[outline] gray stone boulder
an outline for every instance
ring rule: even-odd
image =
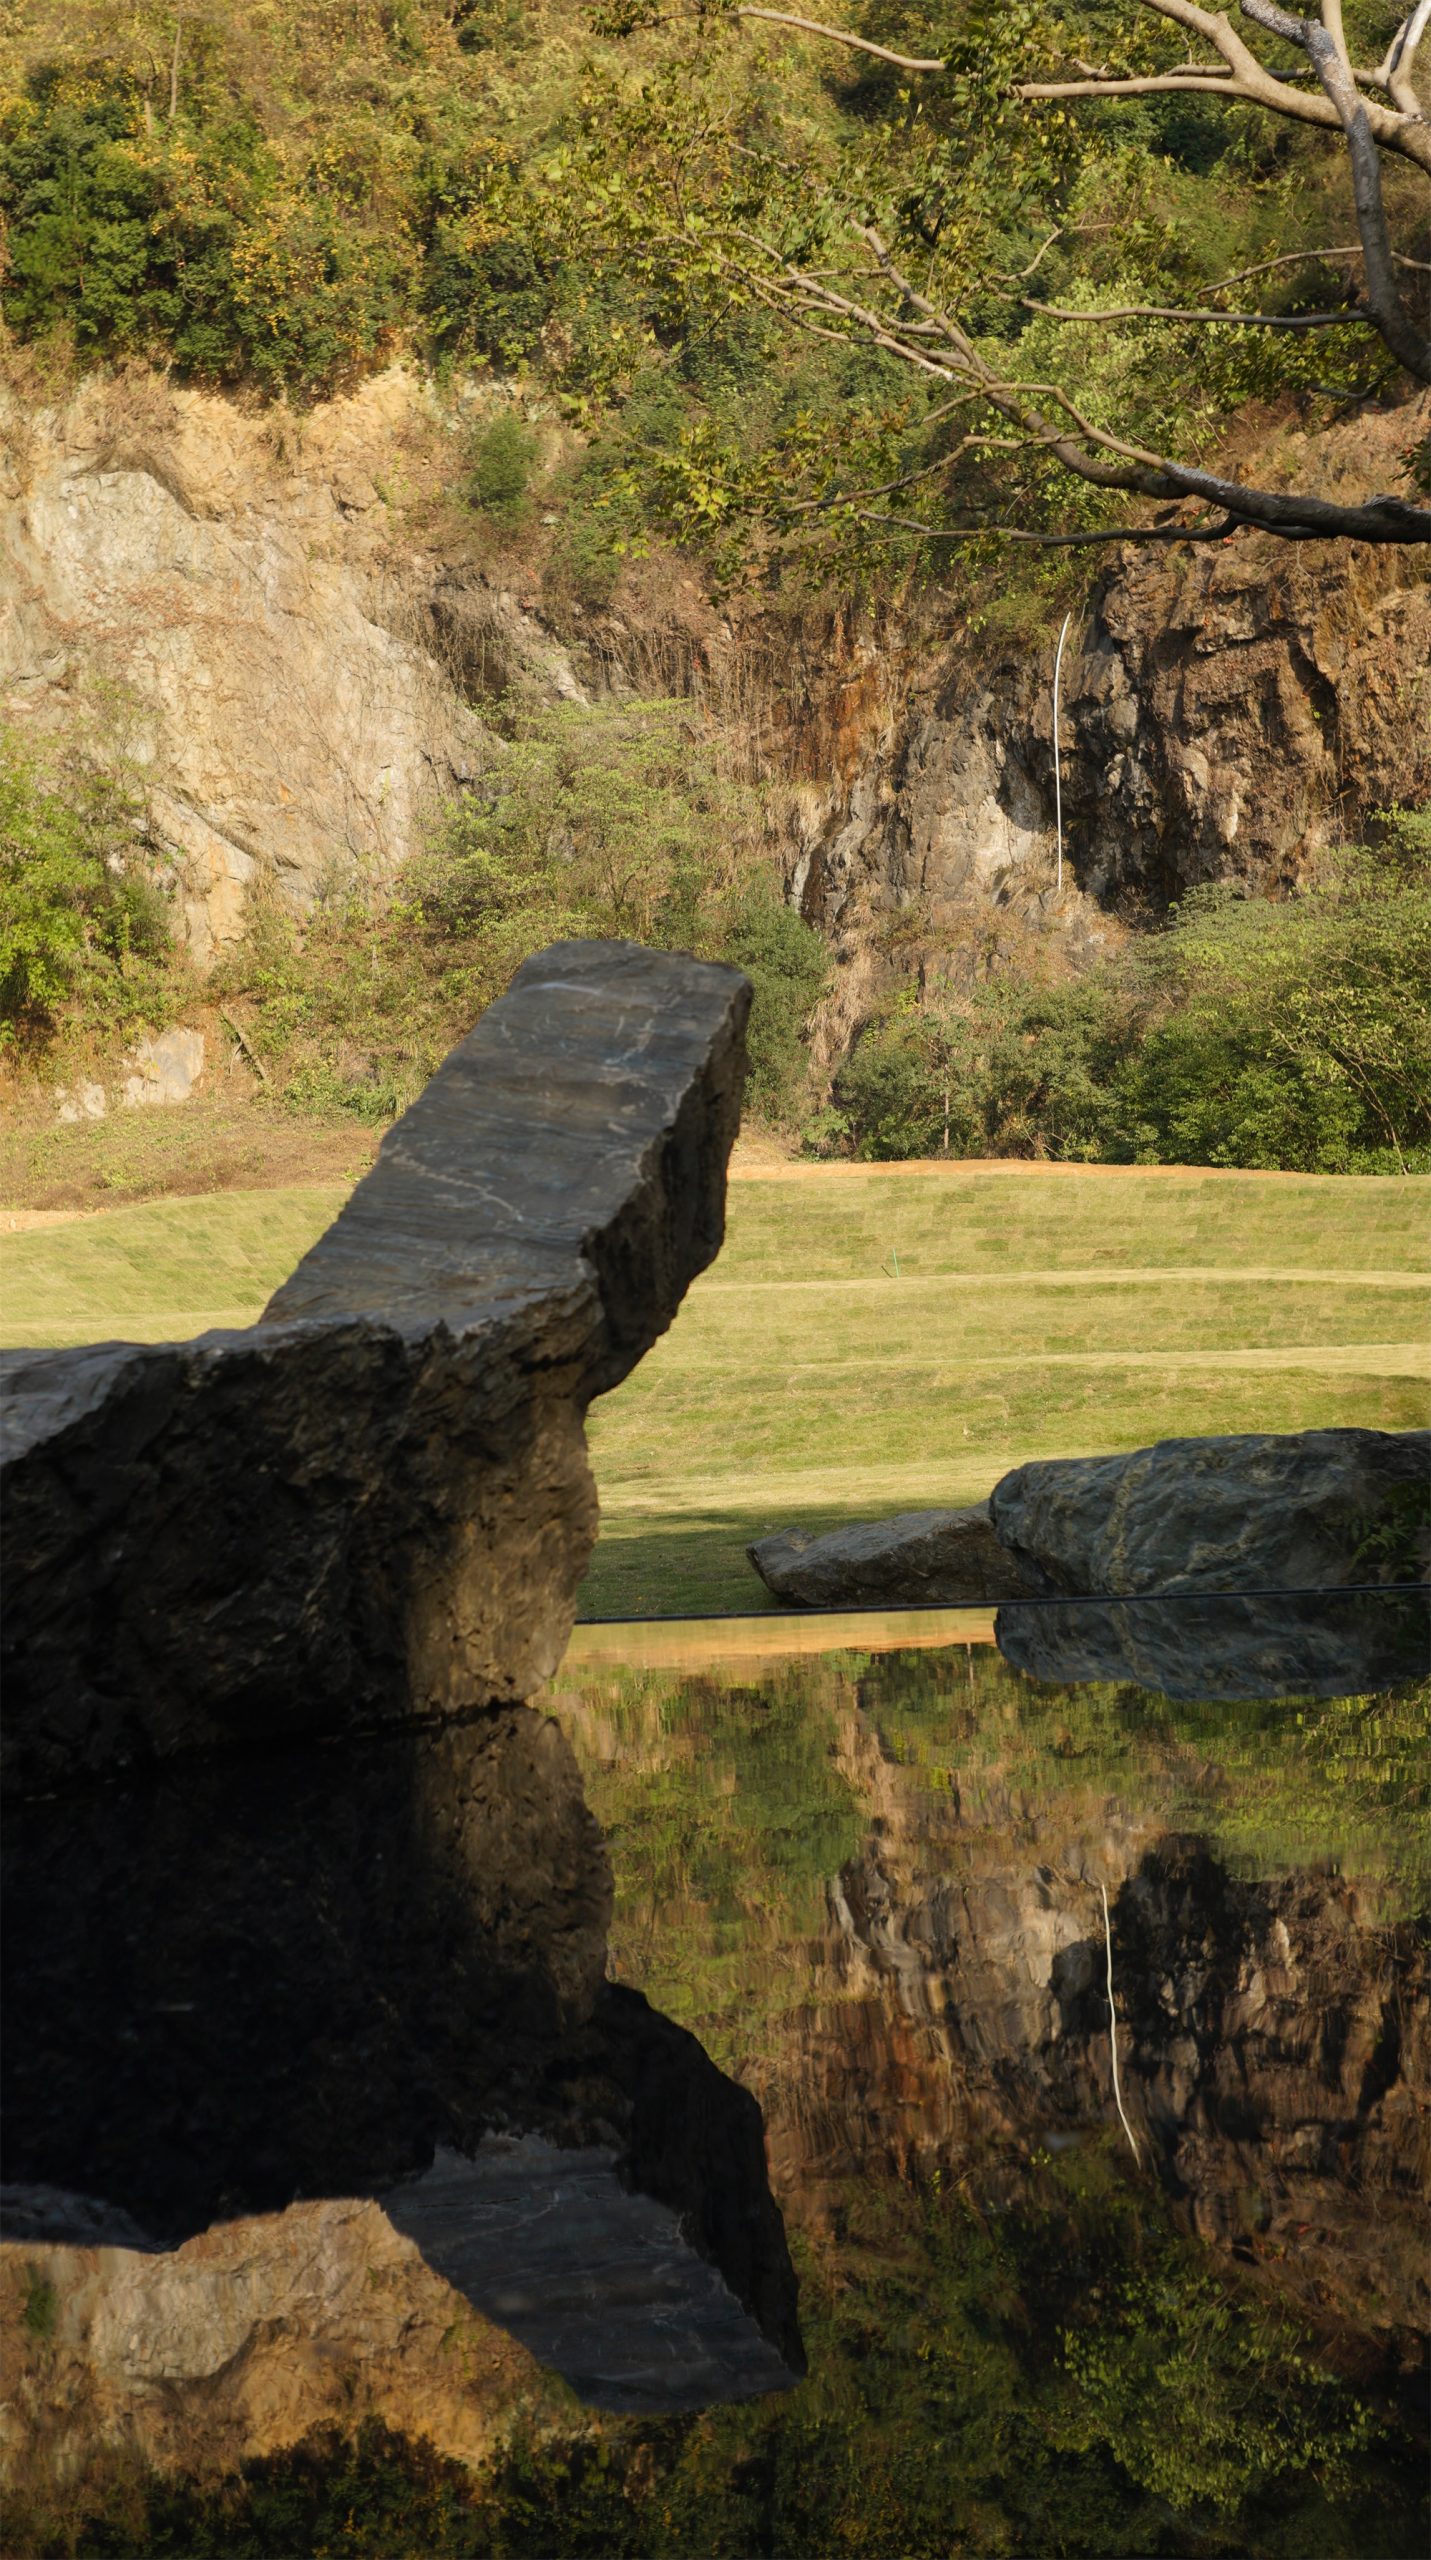
[[[189,1751],[314,1739],[531,1696],[561,1660],[598,1519],[583,1423],[589,1401],[627,1376],[722,1242],[726,1160],[738,1124],[749,986],[735,971],[622,943],[569,942],[530,959],[384,1140],[376,1165],[252,1328],[170,1343],[0,1354],[0,1466],[7,1562],[3,1649],[6,1783],[33,1789]]]
[[[1019,1597],[1036,1586],[996,1536],[987,1503],[956,1509],[911,1513],[880,1521],[859,1523],[818,1536],[798,1530],[776,1533],[749,1546],[746,1555],[775,1598],[800,1607],[825,1608],[992,1605]]]
[[[1431,1506],[1431,1433],[1332,1428],[1298,1433],[1175,1439],[1119,1456],[1034,1461],[1011,1472],[994,1489],[989,1508],[996,1538],[1019,1560],[1037,1589],[1072,1594],[1169,1594],[1185,1591],[1317,1591],[1349,1583],[1417,1580],[1419,1528]]]

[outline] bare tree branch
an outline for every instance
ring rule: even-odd
[[[1226,541],[1240,529],[1238,519],[1226,518],[1211,526],[1204,523],[1146,527],[1129,526],[1077,532],[1045,533],[1003,523],[977,522],[956,527],[940,527],[891,515],[859,510],[859,520],[911,532],[928,539],[961,541],[986,537],[1041,547],[1085,547],[1110,543],[1165,543]]]
[[[931,377],[974,390],[1030,446],[1038,446],[1087,484],[1165,503],[1195,502],[1221,510],[1232,524],[1251,524],[1286,539],[1339,538],[1379,543],[1431,542],[1431,512],[1385,493],[1356,504],[1254,487],[1150,451],[1094,424],[1060,386],[1017,381],[1000,374],[976,346],[954,314],[942,311],[912,284],[872,226],[853,224],[898,300],[920,316],[916,322],[849,294],[783,260],[761,272],[745,267],[743,277],[765,303],[806,327],[845,344],[855,335]],[[1056,415],[1048,416],[1039,402],[1052,401]]]
[[[1374,71],[1354,73],[1343,42],[1324,25],[1297,18],[1268,0],[1240,0],[1244,16],[1307,52],[1322,94],[1301,92],[1263,62],[1242,39],[1223,12],[1205,10],[1194,0],[1144,0],[1144,5],[1198,36],[1220,57],[1223,68],[1184,69],[1138,78],[1082,78],[1075,82],[1020,83],[1015,94],[1024,99],[1131,96],[1192,89],[1253,104],[1290,119],[1348,131],[1340,101],[1329,92],[1322,63],[1305,41],[1303,28],[1320,36],[1346,87],[1355,97],[1359,83],[1388,89],[1393,74],[1406,86],[1411,24],[1394,64],[1390,57]],[[1410,89],[1411,106],[1362,99],[1369,139],[1377,146],[1399,152],[1431,172],[1431,129]],[[1417,42],[1428,18],[1426,0],[1420,0],[1412,18],[1421,20]]]
[[[1384,86],[1398,108],[1410,117],[1425,116],[1410,76],[1415,55],[1431,21],[1431,0],[1417,0],[1417,4],[1399,28],[1373,78],[1378,85]]]
[[[788,27],[879,59],[895,67],[913,72],[941,71],[947,67],[942,58],[931,59],[907,57],[844,30],[789,13],[752,6],[739,6],[732,12],[737,18],[762,21]]]
[[[1214,59],[1142,76],[1121,76],[1078,62],[1079,80],[1019,83],[1014,94],[1023,100],[1124,97],[1183,92],[1226,98],[1339,134],[1350,161],[1359,238],[1357,248],[1294,252],[1241,270],[1212,291],[1301,260],[1356,256],[1363,262],[1363,307],[1284,314],[1134,304],[1091,313],[1020,296],[1023,307],[1069,324],[1136,318],[1302,332],[1369,325],[1412,378],[1431,383],[1431,345],[1403,299],[1395,270],[1420,264],[1391,248],[1382,193],[1379,153],[1391,150],[1431,173],[1431,125],[1411,83],[1411,64],[1431,22],[1431,0],[1415,0],[1379,66],[1361,71],[1350,62],[1339,0],[1319,0],[1319,17],[1298,16],[1274,0],[1238,0],[1243,18],[1303,54],[1306,67],[1284,72],[1263,61],[1224,13],[1192,0],[1142,0],[1207,47]],[[1015,431],[1016,445],[1042,448],[1065,469],[1091,485],[1155,501],[1221,509],[1220,530],[1197,524],[1046,537],[1015,526],[933,527],[863,509],[861,518],[948,540],[984,532],[1019,541],[1226,539],[1226,531],[1247,523],[1290,540],[1336,538],[1399,544],[1431,541],[1431,510],[1384,493],[1353,504],[1248,485],[1147,450],[1090,421],[1061,387],[1011,379],[988,361],[956,314],[918,291],[871,225],[852,221],[882,280],[873,301],[836,290],[830,271],[806,272],[747,234],[743,243],[755,256],[739,269],[744,287],[794,325],[841,344],[857,337],[933,380],[964,387]],[[732,14],[789,26],[916,71],[939,71],[945,63],[898,56],[838,28],[779,11],[740,6]],[[928,474],[919,472],[862,495],[881,496]],[[1049,239],[1020,279],[1028,280],[1052,243]],[[998,443],[970,434],[958,450]]]
[[[1065,322],[1089,324],[1112,319],[1153,318],[1195,323],[1262,327],[1296,332],[1335,327],[1376,325],[1369,312],[1350,309],[1294,314],[1274,314],[1240,311],[1228,312],[1210,308],[1191,309],[1141,304],[1082,310],[1046,303],[1027,296],[1019,298],[1020,307]]]
[[[1313,63],[1327,99],[1342,126],[1352,169],[1354,199],[1365,264],[1367,306],[1386,344],[1406,370],[1419,380],[1431,383],[1431,345],[1403,305],[1395,276],[1383,201],[1377,139],[1368,105],[1352,77],[1341,26],[1340,0],[1321,0],[1322,22],[1294,16],[1270,0],[1240,0],[1243,13],[1273,33],[1301,46]],[[1419,124],[1431,168],[1431,127]],[[1407,134],[1419,129],[1409,119],[1399,118]]]

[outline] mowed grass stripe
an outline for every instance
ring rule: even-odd
[[[1427,1419],[1427,1262],[1431,1182],[1129,1175],[1115,1185],[1030,1174],[801,1172],[732,1186],[727,1245],[666,1336],[623,1388],[593,1408],[591,1439],[606,1523],[582,1605],[587,1616],[761,1605],[741,1548],[763,1530],[976,1499],[1021,1459],[1134,1447],[1164,1436],[1347,1423],[1406,1429]],[[0,1324],[8,1340],[35,1347],[105,1338],[164,1339],[249,1322],[341,1205],[348,1186],[328,1182],[156,1202],[0,1238]]]
[[[717,1268],[717,1283],[877,1276],[897,1253],[902,1275],[1093,1271],[1178,1265],[1240,1272],[1352,1270],[1415,1273],[1425,1270],[1431,1225],[1431,1178],[1153,1175],[1131,1172],[1115,1184],[1028,1173],[963,1177],[924,1170],[872,1178],[805,1170],[796,1175],[731,1185],[727,1243]]]
[[[1226,1290],[1189,1279],[1157,1292],[1114,1287],[1083,1293],[1027,1282],[951,1287],[943,1280],[868,1288],[865,1284],[827,1283],[795,1295],[695,1290],[671,1334],[649,1354],[642,1376],[647,1391],[656,1391],[672,1367],[745,1366],[757,1330],[766,1362],[797,1366],[813,1360],[946,1357],[958,1361],[1017,1353],[1200,1350],[1236,1341],[1250,1350],[1364,1340],[1381,1343],[1430,1339],[1431,1290],[1421,1282],[1370,1292],[1325,1281],[1292,1292],[1273,1280],[1248,1284],[1230,1304]]]
[[[120,1335],[142,1323],[134,1338],[153,1339],[253,1321],[274,1291],[337,1213],[352,1186],[326,1183],[151,1202],[0,1238],[0,1325],[10,1342],[71,1342]]]
[[[1026,1285],[1046,1289],[1131,1286],[1164,1287],[1190,1283],[1237,1287],[1266,1282],[1318,1285],[1334,1284],[1340,1289],[1431,1288],[1431,1271],[1249,1268],[1175,1263],[1152,1267],[920,1273],[902,1267],[897,1282],[902,1289],[968,1291]],[[704,1275],[693,1285],[704,1295],[728,1295],[746,1298],[754,1291],[784,1292],[834,1290],[871,1285],[868,1274],[850,1278],[763,1279],[749,1277],[735,1281]],[[896,1275],[882,1264],[880,1275],[894,1282]]]
[[[1024,1459],[1127,1449],[1172,1436],[1352,1423],[1395,1430],[1426,1422],[1431,1369],[1430,1182],[1162,1176],[1107,1186],[1052,1177],[920,1173],[829,1179],[807,1173],[732,1186],[727,1247],[648,1359],[590,1418],[605,1526],[582,1599],[584,1616],[760,1607],[742,1547],[767,1530],[973,1501]]]

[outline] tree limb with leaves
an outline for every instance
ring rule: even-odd
[[[951,395],[947,406],[968,412],[949,464],[971,452],[1039,455],[1091,488],[1153,503],[1154,520],[1050,531],[984,514],[969,522],[931,523],[878,506],[892,488],[840,491],[835,502],[860,522],[945,541],[988,535],[1018,543],[1217,541],[1250,526],[1288,540],[1339,538],[1387,545],[1431,542],[1431,509],[1386,492],[1355,501],[1270,487],[1162,451],[1119,421],[1098,420],[1066,385],[1024,373],[1017,341],[992,339],[970,312],[989,292],[988,278],[919,274],[879,219],[846,203],[836,221],[847,244],[846,263],[802,256],[764,226],[729,230],[717,252],[732,286],[803,332],[876,350]],[[1255,47],[1226,14],[1187,0],[1130,0],[1131,18],[1168,20],[1203,49],[1197,59],[1140,71],[1070,60],[1072,76],[1014,80],[1011,94],[1031,115],[1043,104],[1155,97],[1172,92],[1245,105],[1339,137],[1350,173],[1357,241],[1257,263],[1209,289],[1212,295],[1297,260],[1341,261],[1354,277],[1340,308],[1284,311],[1137,301],[1085,309],[1017,290],[1002,297],[1064,330],[1132,320],[1177,323],[1199,331],[1234,327],[1305,339],[1331,329],[1371,334],[1403,378],[1431,384],[1426,263],[1392,246],[1383,179],[1385,161],[1431,173],[1431,127],[1412,78],[1417,55],[1431,24],[1431,0],[1415,0],[1374,67],[1358,67],[1347,43],[1340,0],[1321,0],[1318,17],[1296,16],[1272,0],[1240,0],[1240,16],[1276,46],[1301,54],[1296,65]],[[951,68],[943,59],[897,53],[848,28],[782,11],[702,3],[702,20],[756,21],[853,51],[923,81]],[[626,23],[654,23],[654,13],[627,9]]]

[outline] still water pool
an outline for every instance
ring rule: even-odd
[[[615,1867],[612,1971],[693,2032],[764,2109],[771,2177],[799,2270],[808,2376],[786,2395],[609,2436],[630,2539],[582,2540],[581,2491],[570,2486],[571,2549],[813,2555],[1335,2553],[1404,2560],[1419,2552],[1426,2332],[1427,1690],[1413,1681],[1381,1693],[1178,1702],[1125,1680],[1039,1681],[996,1651],[987,1619],[912,1618],[582,1629],[545,1702],[571,1740]]]

